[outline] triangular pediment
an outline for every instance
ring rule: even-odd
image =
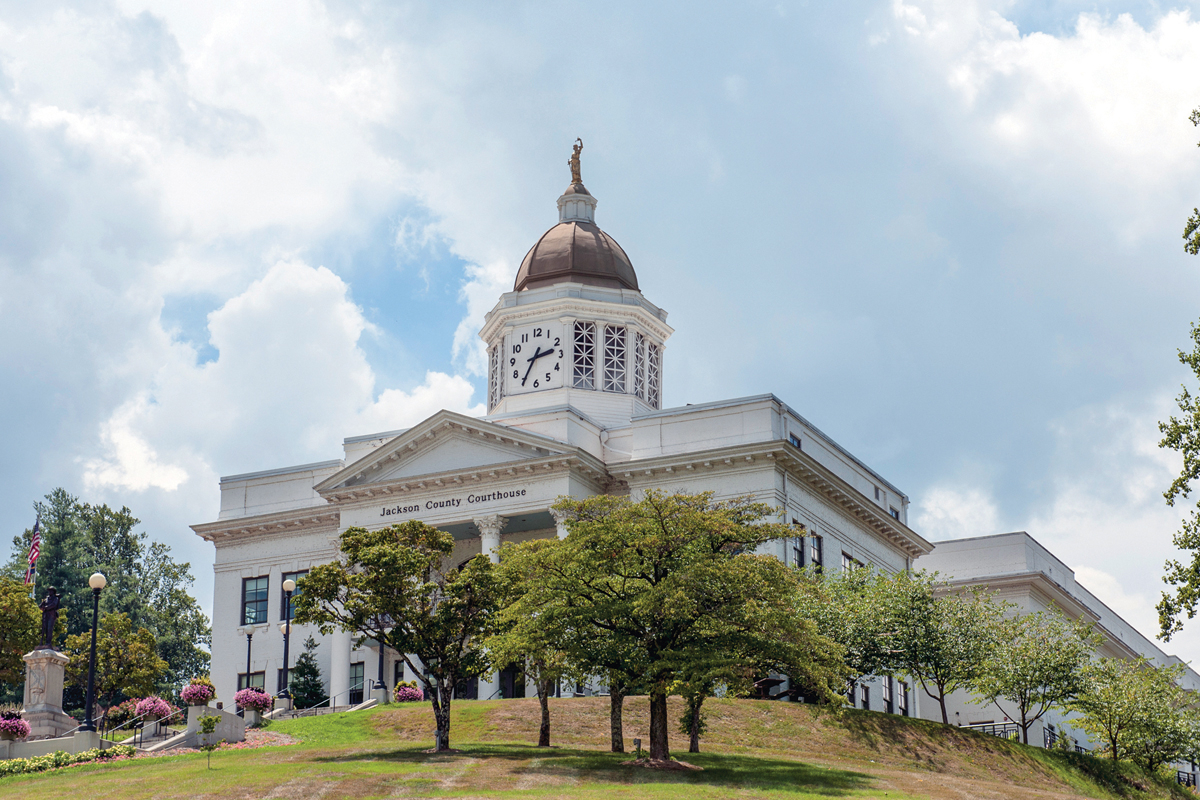
[[[493,469],[551,456],[573,454],[576,449],[547,437],[446,411],[441,411],[366,455],[314,487],[321,494],[347,488],[383,484],[409,478],[476,469]]]

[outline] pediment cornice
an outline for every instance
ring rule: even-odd
[[[417,478],[390,479],[383,476],[406,462],[416,458],[449,438],[481,442],[510,451],[514,457],[511,461],[519,463],[536,460],[579,455],[578,449],[545,436],[443,410],[401,434],[317,484],[314,489],[327,499],[363,488],[390,486],[406,481],[411,483]],[[493,466],[476,466],[464,471],[476,471],[510,466],[507,462],[500,462]]]

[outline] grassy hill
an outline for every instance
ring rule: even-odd
[[[631,756],[608,753],[607,698],[552,700],[552,749],[535,748],[538,716],[536,700],[457,703],[453,710],[452,743],[461,753],[437,756],[422,752],[432,744],[432,714],[427,704],[387,707],[371,711],[276,723],[270,729],[300,739],[297,745],[217,752],[208,771],[202,754],[136,760],[113,765],[73,767],[56,773],[0,779],[0,798],[163,798],[325,798],[426,797],[481,798],[686,798],[963,798],[1195,798],[1168,780],[1160,782],[1133,770],[1088,757],[1056,754],[933,723],[868,712],[821,713],[809,706],[744,700],[710,701],[709,730],[700,754],[687,754],[685,737],[673,737],[674,755],[704,768],[702,772],[664,772],[623,765]],[[647,738],[648,714],[645,698],[631,698],[626,705],[626,736]],[[676,720],[682,708],[673,698],[671,713]]]

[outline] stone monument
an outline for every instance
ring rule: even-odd
[[[61,601],[52,586],[39,606],[42,610],[42,641],[36,649],[22,658],[26,664],[26,674],[23,717],[32,727],[28,739],[37,739],[57,737],[77,727],[79,723],[63,712],[62,706],[65,672],[65,667],[69,662],[69,657],[53,647],[53,637]]]

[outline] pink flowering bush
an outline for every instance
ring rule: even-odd
[[[399,703],[423,701],[423,692],[413,687],[402,685],[398,685],[394,692],[394,700]]]
[[[215,691],[211,684],[198,682],[194,682],[183,688],[181,695],[181,699],[189,705],[200,706],[206,706],[215,696]]]
[[[262,713],[269,711],[273,706],[274,698],[259,687],[250,687],[238,691],[235,696],[235,702],[240,708],[253,710]]]
[[[156,696],[151,696],[138,701],[135,710],[135,716],[144,716],[148,719],[162,719],[171,715],[173,711],[172,707],[164,700]]]
[[[0,713],[0,733],[5,734],[17,739],[23,738],[29,735],[31,729],[29,723],[21,718],[19,712],[9,710],[5,710]]]

